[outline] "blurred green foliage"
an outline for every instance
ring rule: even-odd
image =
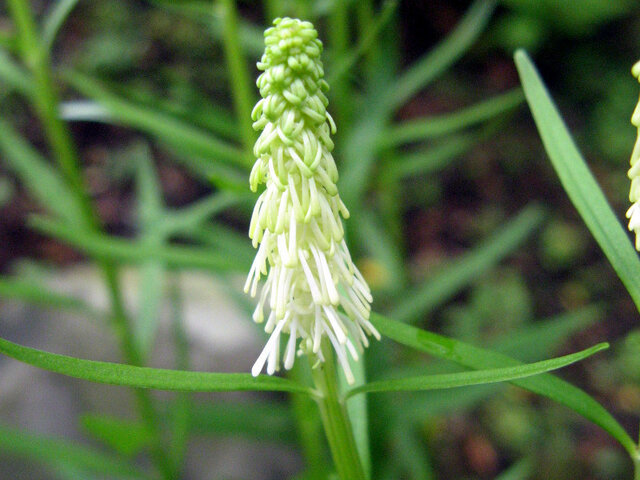
[[[245,234],[253,197],[246,195],[252,153],[246,135],[250,125],[241,105],[255,101],[255,63],[262,51],[262,30],[278,15],[302,16],[316,23],[326,48],[325,69],[331,85],[329,109],[337,119],[336,156],[341,173],[341,191],[354,219],[347,224],[349,242],[375,296],[374,310],[525,361],[539,360],[604,339],[619,340],[614,356],[574,373],[576,382],[616,413],[637,413],[640,347],[634,318],[617,313],[634,311],[624,290],[569,204],[546,162],[535,131],[518,106],[524,101],[509,54],[519,46],[533,52],[609,200],[622,218],[628,187],[624,175],[635,132],[628,122],[639,88],[628,72],[640,46],[640,8],[634,0],[561,2],[552,0],[520,0],[432,3],[425,19],[423,7],[413,2],[271,0],[235,3],[185,0],[62,2],[27,2],[52,42],[42,56],[55,92],[52,98],[38,99],[44,82],[22,51],[19,29],[3,5],[0,32],[0,209],[16,208],[26,197],[40,206],[15,212],[24,222],[35,209],[41,216],[28,222],[35,230],[72,246],[103,267],[111,280],[111,307],[98,312],[75,298],[57,295],[15,267],[16,258],[3,258],[6,275],[0,282],[0,297],[79,312],[102,321],[114,319],[126,362],[144,364],[155,340],[159,300],[169,292],[173,272],[194,267],[227,279],[228,272],[243,272],[253,253]],[[370,433],[362,432],[362,441],[371,446],[375,478],[587,478],[629,478],[630,467],[623,451],[594,427],[549,401],[539,401],[518,388],[492,385],[451,391],[375,396],[353,408],[354,417],[371,420]],[[109,474],[119,478],[146,476],[122,459],[153,451],[156,434],[143,410],[141,424],[90,413],[79,419],[85,434],[106,448],[95,449],[3,428],[0,432],[0,449],[49,465],[62,478]],[[291,447],[293,426],[310,431],[299,447],[311,465],[299,478],[318,479],[312,458],[327,456],[324,444],[313,439],[318,419],[301,403],[293,413],[279,401],[271,405],[189,405],[187,396],[157,403],[158,411],[172,411],[162,427],[179,448],[191,434],[247,436],[262,442],[266,436]],[[368,376],[377,381],[389,376],[449,373],[460,369],[385,343],[373,345],[367,356]],[[121,309],[116,270],[126,263],[140,268],[144,295],[134,314]],[[85,195],[90,203],[111,207],[97,210],[124,212],[92,224],[82,204]],[[63,162],[72,159],[89,187],[80,193]],[[62,153],[54,145],[68,125],[77,148]],[[44,116],[42,102],[60,111],[66,122]],[[174,479],[183,466],[182,446],[172,457]],[[232,69],[242,68],[251,84],[243,83]],[[107,235],[106,231],[125,232],[128,238]],[[563,315],[562,309],[588,307]]]

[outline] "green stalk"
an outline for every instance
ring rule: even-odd
[[[367,480],[358,454],[351,423],[348,417],[345,404],[338,391],[338,379],[332,351],[324,339],[322,350],[325,361],[312,369],[312,375],[318,395],[317,401],[328,442],[338,475],[341,480]],[[310,357],[312,362],[315,360]]]
[[[33,74],[36,86],[33,98],[38,115],[42,122],[52,153],[57,160],[81,207],[88,225],[96,225],[97,221],[84,187],[77,160],[78,157],[68,131],[59,119],[58,114],[58,98],[55,91],[50,66],[50,60],[48,51],[39,38],[34,17],[26,0],[8,0],[8,6],[13,20],[18,31],[18,37],[20,52],[24,62]]]
[[[331,55],[332,65],[338,65],[347,57],[349,48],[348,11],[348,2],[344,1],[334,2],[332,12],[328,19],[328,30],[329,42],[331,49]],[[343,76],[332,81],[330,93],[331,93],[335,120],[338,125],[350,125],[350,105],[353,103],[347,77]],[[341,136],[341,130],[338,128],[337,136]]]
[[[229,83],[231,88],[236,115],[239,123],[241,136],[248,164],[249,166],[253,161],[253,147],[255,140],[255,133],[252,127],[251,114],[255,103],[251,88],[252,84],[247,67],[247,63],[239,41],[238,14],[235,0],[219,0],[219,7],[223,28],[223,44],[229,76]]]
[[[20,51],[23,60],[33,74],[36,87],[34,99],[36,110],[44,129],[51,150],[74,194],[83,214],[79,220],[84,228],[91,230],[100,230],[99,220],[86,193],[79,164],[79,158],[68,130],[58,115],[58,96],[55,89],[51,70],[49,53],[39,36],[35,20],[27,0],[8,0],[8,7],[18,32]],[[142,366],[141,357],[133,342],[133,333],[121,299],[116,270],[112,264],[100,261],[110,295],[114,328],[119,339],[123,353],[128,363],[138,366]],[[156,442],[152,449],[152,455],[165,480],[174,478],[173,470],[164,451],[157,415],[148,392],[141,389],[135,389],[136,397],[140,414],[150,432],[155,435]]]

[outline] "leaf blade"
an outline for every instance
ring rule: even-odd
[[[469,282],[517,247],[534,231],[541,222],[543,217],[543,211],[538,205],[532,205],[524,209],[511,221],[465,256],[452,262],[435,277],[429,279],[407,295],[393,307],[389,316],[401,321],[410,322],[416,321],[420,316],[444,302]]]
[[[601,343],[582,351],[548,360],[517,366],[448,374],[429,375],[371,382],[351,390],[347,393],[347,397],[362,393],[397,391],[417,391],[436,390],[511,381],[537,375],[561,368],[586,358],[609,347],[609,343]]]
[[[640,311],[640,261],[636,252],[633,248],[626,233],[587,166],[533,64],[524,51],[520,50],[515,53],[515,60],[527,100],[546,150],[566,192],[632,298],[636,306]]]
[[[81,359],[30,348],[0,338],[0,353],[35,367],[76,378],[104,384],[173,391],[210,392],[235,391],[279,391],[312,394],[310,388],[287,379],[263,375],[255,377],[247,373],[217,373],[161,369]]]
[[[423,352],[452,361],[469,369],[494,368],[517,365],[521,363],[510,357],[410,326],[390,319],[372,312],[371,321],[381,334],[388,337],[397,342]],[[542,374],[536,377],[512,381],[513,384],[547,397],[566,406],[605,430],[614,438],[631,454],[636,451],[635,443],[624,429],[603,406],[582,390],[550,374]]]

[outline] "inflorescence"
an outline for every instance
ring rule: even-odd
[[[263,72],[256,81],[262,97],[253,110],[254,129],[262,131],[253,151],[257,158],[250,177],[251,190],[255,192],[263,182],[265,187],[254,208],[248,235],[258,250],[245,285],[245,291],[256,297],[261,276],[267,275],[252,318],[259,323],[264,321],[267,306],[265,330],[270,336],[251,373],[258,376],[266,363],[268,373],[272,374],[280,368],[280,338],[283,333],[290,334],[283,355],[285,369],[291,369],[296,355],[314,355],[318,362],[324,361],[321,346],[324,337],[329,338],[349,383],[354,381],[347,355],[356,360],[368,343],[368,335],[381,336],[369,321],[372,298],[369,287],[352,260],[345,242],[341,217],[347,220],[349,213],[339,196],[337,186],[338,172],[331,152],[334,146],[330,136],[337,128],[327,109],[328,101],[325,93],[328,89],[321,60],[322,44],[312,23],[289,18],[274,20],[274,26],[265,31],[265,52],[257,66]]]

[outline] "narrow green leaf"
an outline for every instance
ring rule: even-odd
[[[414,95],[443,73],[460,58],[479,36],[486,26],[496,5],[496,0],[476,0],[456,27],[445,39],[413,65],[397,80],[384,101],[390,110],[394,110],[401,106]]]
[[[40,204],[66,221],[71,225],[81,224],[83,216],[82,211],[67,185],[55,169],[16,132],[9,124],[0,118],[0,151],[3,155],[1,159],[8,169],[18,176],[33,197],[38,200]]]
[[[172,116],[154,110],[148,106],[142,107],[124,98],[118,96],[97,80],[78,72],[67,71],[65,77],[74,88],[103,105],[110,113],[116,122],[141,130],[157,138],[161,143],[165,143],[182,152],[206,158],[211,161],[233,164],[246,167],[246,160],[241,150],[234,146],[217,138],[209,133],[187,124]]]
[[[89,447],[79,445],[61,440],[28,433],[2,425],[0,425],[0,449],[13,455],[54,467],[64,463],[75,466],[82,471],[88,471],[107,476],[138,479],[142,478],[147,479],[152,478],[136,467],[114,456],[108,455]]]
[[[78,0],[58,0],[56,4],[51,9],[51,11],[47,13],[43,23],[42,40],[46,49],[50,51],[52,47],[58,32],[71,12],[78,2]]]
[[[332,85],[336,82],[340,81],[344,75],[348,73],[350,69],[354,66],[361,56],[367,52],[371,48],[381,31],[391,19],[397,7],[398,0],[387,0],[382,7],[381,11],[371,26],[366,35],[361,38],[355,48],[349,49],[348,55],[331,68],[327,78],[328,85]]]
[[[583,159],[533,64],[524,51],[520,50],[515,53],[515,60],[527,100],[546,150],[563,186],[569,197],[634,301],[640,311],[640,260],[627,235]]]
[[[100,319],[104,319],[105,315],[95,309],[83,301],[76,298],[48,290],[45,286],[32,281],[18,278],[4,277],[0,277],[0,298],[17,300],[40,306],[79,312],[90,317]]]
[[[397,342],[415,349],[453,362],[471,369],[483,369],[500,368],[520,365],[522,363],[510,357],[410,326],[373,313],[371,321],[381,334]],[[542,374],[535,377],[512,381],[513,384],[549,398],[568,407],[605,430],[623,446],[630,454],[635,455],[635,443],[620,424],[595,400],[582,390],[550,374]]]
[[[213,250],[194,247],[172,245],[162,246],[148,246],[142,242],[113,237],[104,234],[85,232],[74,229],[53,221],[39,217],[33,219],[31,223],[37,230],[63,241],[77,248],[92,258],[102,258],[124,263],[139,263],[149,260],[156,260],[164,262],[167,266],[179,268],[196,268],[217,271],[248,271],[249,265],[245,264],[242,257],[232,257]]]
[[[80,423],[83,429],[92,436],[107,445],[120,454],[131,457],[139,453],[148,447],[153,441],[153,436],[144,425],[137,421],[126,420],[116,417],[108,416],[100,414],[83,414],[80,418]]]
[[[210,247],[219,254],[231,256],[241,265],[246,266],[250,266],[255,256],[255,252],[246,234],[237,232],[224,224],[211,221],[210,225],[203,225],[194,229],[188,233],[187,238],[194,239]]]
[[[149,0],[151,3],[191,19],[206,26],[214,39],[221,41],[223,32],[222,16],[218,14],[217,10],[212,7],[210,1],[200,1],[178,2],[174,0]],[[240,43],[245,51],[257,60],[264,51],[264,38],[263,33],[264,29],[246,21],[240,21],[239,32]]]
[[[162,248],[167,236],[157,228],[157,224],[164,216],[164,205],[161,185],[151,158],[151,153],[146,145],[141,145],[133,155],[137,163],[136,179],[139,223],[141,227],[140,243],[151,249],[156,248]],[[152,347],[157,329],[161,305],[164,296],[165,278],[165,267],[162,261],[156,260],[149,260],[142,263],[140,270],[139,304],[134,331],[141,352],[146,355]]]
[[[445,302],[471,281],[490,268],[518,247],[541,223],[543,216],[543,211],[537,204],[525,208],[516,217],[470,252],[461,258],[451,262],[438,273],[428,279],[413,291],[404,296],[392,309],[389,315],[397,320],[407,322],[414,322],[418,320],[426,313]]]
[[[414,120],[406,121],[398,125],[388,128],[378,142],[379,148],[392,148],[407,143],[427,140],[455,132],[490,119],[514,108],[523,102],[524,96],[520,87],[455,112],[433,117],[424,117]]]
[[[234,194],[227,192],[217,192],[207,197],[193,203],[179,210],[166,212],[159,220],[157,227],[161,231],[166,235],[170,236],[192,231],[205,223],[212,217],[230,207],[243,203],[254,203],[254,196]]]
[[[7,85],[29,98],[33,98],[35,91],[35,84],[28,72],[14,62],[9,55],[4,49],[0,49],[0,80]]]
[[[600,312],[595,307],[587,307],[576,311],[558,315],[536,322],[515,332],[506,333],[489,345],[493,351],[517,357],[520,361],[533,361],[548,356],[573,333],[582,330],[600,318]],[[405,401],[400,409],[402,414],[415,421],[422,421],[427,418],[472,408],[498,391],[502,387],[499,383],[458,390],[453,397],[445,391],[432,391],[422,395],[413,395]],[[387,374],[381,373],[394,378],[400,378],[411,375],[423,374],[450,373],[452,364],[443,360],[406,368],[394,369]]]
[[[217,392],[228,391],[280,391],[313,394],[310,388],[287,379],[264,375],[255,377],[247,373],[215,373],[161,369],[133,366],[108,362],[86,360],[47,352],[19,345],[0,337],[0,352],[17,360],[42,369],[80,379],[105,384],[162,390],[177,391]]]
[[[552,359],[529,364],[522,364],[517,366],[448,374],[429,375],[371,382],[351,390],[347,393],[347,397],[360,393],[371,392],[410,391],[418,391],[435,390],[502,382],[525,378],[561,368],[586,358],[609,347],[609,343],[600,343],[588,349],[572,354]]]
[[[546,356],[568,338],[573,332],[581,331],[593,324],[602,317],[601,309],[594,306],[588,306],[579,309],[534,322],[515,331],[504,334],[498,339],[490,344],[490,348],[503,354],[516,356],[521,360],[531,360]]]
[[[477,137],[472,135],[460,135],[449,137],[434,145],[431,145],[427,148],[416,151],[400,154],[392,161],[387,163],[380,175],[383,181],[395,181],[404,178],[416,175],[422,175],[432,173],[442,169],[448,165],[455,159],[471,148],[477,141]]]

